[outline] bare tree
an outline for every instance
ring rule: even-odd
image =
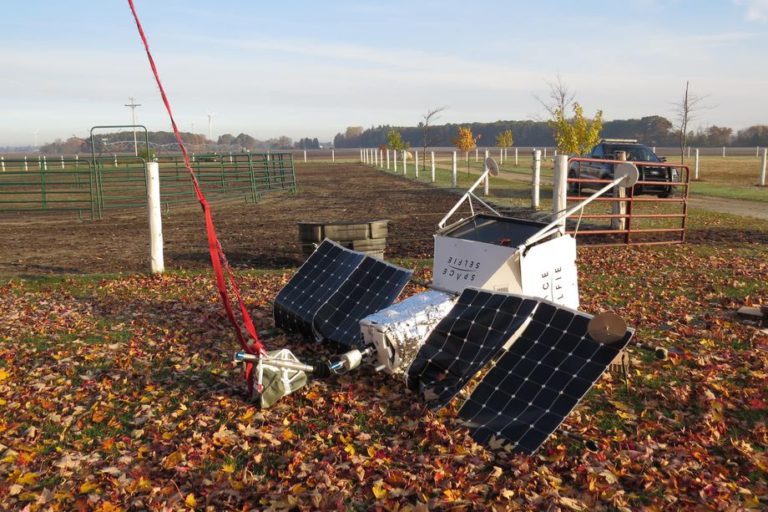
[[[680,155],[680,163],[684,164],[684,158],[685,150],[687,146],[688,130],[689,123],[695,118],[695,114],[703,107],[702,102],[704,98],[694,94],[689,91],[689,83],[687,80],[684,95],[681,101],[675,105],[678,123]]]
[[[422,168],[424,170],[426,163],[426,155],[427,147],[430,145],[429,134],[430,125],[439,118],[440,113],[447,109],[446,105],[441,107],[427,110],[423,117],[423,121],[420,123],[423,134],[423,145]]]
[[[556,75],[556,81],[547,82],[549,89],[548,98],[544,99],[535,95],[536,100],[545,108],[551,119],[557,118],[559,112],[564,115],[570,105],[574,102],[575,94],[562,80],[561,75]]]

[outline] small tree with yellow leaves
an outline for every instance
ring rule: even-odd
[[[468,152],[475,149],[479,137],[474,137],[470,127],[459,127],[457,136],[452,141],[456,148],[465,153],[465,159],[467,163],[467,174],[469,177],[469,165]]]
[[[603,124],[602,111],[598,110],[593,119],[589,119],[584,116],[583,109],[577,101],[573,105],[574,114],[572,118],[566,118],[563,108],[556,108],[553,113],[553,119],[548,122],[553,130],[553,134],[558,151],[562,153],[582,155],[598,143]]]

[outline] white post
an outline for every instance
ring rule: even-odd
[[[233,163],[233,159],[232,152],[229,152],[229,162],[232,163]],[[306,157],[305,160],[306,162]]]
[[[501,148],[499,150],[499,165],[501,165],[503,164],[504,156],[504,150],[505,149]]]
[[[154,274],[164,272],[162,224],[160,196],[160,189],[159,166],[158,162],[147,162],[146,166],[147,194],[147,200],[149,216],[150,234],[151,272]]]
[[[117,165],[117,155],[115,154],[113,154],[114,159],[114,163],[113,166],[116,167],[117,167],[118,163]]]
[[[518,166],[518,149],[516,146],[515,150],[514,155],[515,153],[515,166]]]
[[[305,164],[307,161],[307,153],[305,149],[303,152],[303,160]]]
[[[196,158],[194,151],[192,154],[192,160],[193,164],[195,162],[195,158]]]
[[[475,161],[477,164],[478,160],[478,150],[479,152],[478,148],[475,148]]]
[[[694,180],[698,180],[699,178],[699,150],[697,147],[695,150],[694,176]]]
[[[656,153],[656,147],[654,147],[656,146],[652,147],[652,152],[655,153]]]
[[[722,148],[722,158],[725,158],[726,154],[726,149],[724,145]]]
[[[2,171],[4,172],[6,170],[5,165],[4,157],[0,157],[1,167],[2,165]]]
[[[457,188],[457,152],[453,150],[452,157],[452,178],[451,183],[453,188]]]
[[[418,180],[419,174],[419,155],[417,150],[415,150],[414,153],[415,174],[415,176]]]
[[[390,168],[390,151],[388,148],[386,151],[386,169],[389,170]]]
[[[407,154],[406,150],[403,150],[402,153],[403,173],[404,176],[407,175]]]
[[[360,152],[360,161],[363,162],[363,150],[361,147]]]
[[[39,154],[38,156],[38,169],[41,170],[42,170],[42,158]]]
[[[487,196],[489,195],[489,174],[487,171],[489,170],[485,162],[486,162],[489,157],[489,150],[487,149],[486,148],[485,153],[484,170],[485,174],[484,185],[484,195]]]
[[[396,174],[397,172],[397,150],[392,149],[393,157],[393,170]]]
[[[763,147],[762,164],[760,183],[761,186],[766,186],[766,169],[768,161],[768,149],[764,148]]]
[[[431,182],[435,183],[435,158],[434,151],[431,151]]]
[[[620,215],[620,217],[615,217],[611,218],[611,229],[623,231],[626,229],[627,223],[627,218],[625,217],[627,210],[627,203],[624,199],[626,198],[626,187],[618,186],[613,189],[612,196],[618,200],[611,202],[611,213],[615,215]],[[626,161],[628,154],[624,151],[619,151],[616,158],[622,161]]]
[[[28,171],[28,166],[27,157],[25,154],[24,159],[24,170],[27,171]]]
[[[62,154],[60,158],[61,164],[61,168],[64,169],[65,167],[64,161],[64,157]]]
[[[567,173],[568,159],[566,155],[560,155],[555,159],[553,189],[553,217],[556,217],[566,210],[567,206]],[[566,225],[566,220],[564,216],[563,218],[559,219],[557,224],[564,233]]]
[[[46,171],[48,170],[47,165],[47,157],[45,156],[43,156],[43,170]]]
[[[535,150],[533,153],[532,192],[531,201],[531,207],[534,209],[538,209],[540,204],[540,193],[541,161],[541,151]],[[565,202],[563,202],[563,209],[565,206]]]
[[[379,157],[379,165],[382,169],[384,165],[383,154],[383,150],[379,149],[378,151]]]
[[[332,163],[335,163],[335,151],[333,148],[331,151]]]

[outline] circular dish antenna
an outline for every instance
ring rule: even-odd
[[[485,166],[488,170],[489,174],[492,176],[498,176],[499,172],[499,167],[497,163],[492,157],[489,157],[485,159]]]
[[[638,169],[634,164],[627,162],[623,162],[615,165],[614,176],[616,178],[623,178],[623,181],[619,183],[619,186],[624,187],[633,187],[639,179],[639,173]]]
[[[587,330],[590,337],[597,342],[609,344],[618,341],[623,338],[627,330],[627,325],[624,319],[612,312],[605,312],[597,315],[592,318],[587,326]]]

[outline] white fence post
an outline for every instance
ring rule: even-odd
[[[62,154],[60,158],[61,164],[61,168],[64,169],[65,167],[64,161],[64,157]]]
[[[533,153],[532,186],[531,207],[534,209],[538,209],[540,204],[540,182],[541,172],[540,174],[541,166],[541,151],[535,150]]]
[[[117,167],[118,163],[117,162],[117,155],[115,154],[113,154],[114,159],[114,163],[113,166],[116,167]]]
[[[305,164],[307,161],[307,153],[305,149],[303,152],[303,160]],[[230,158],[230,163],[231,161],[231,156]]]
[[[415,176],[418,180],[419,174],[419,155],[417,150],[415,150],[414,153],[415,174]]]
[[[435,181],[435,156],[434,151],[431,151],[431,182],[434,183]]]
[[[499,150],[499,165],[502,165],[504,160],[504,150],[505,149],[501,148]]]
[[[28,171],[28,166],[27,157],[25,154],[24,159],[24,170],[27,171]]]
[[[726,156],[726,148],[724,145],[722,148],[722,158],[725,158]]]
[[[697,147],[695,150],[694,176],[694,180],[698,180],[699,178],[699,150]]]
[[[150,259],[151,272],[155,274],[164,272],[163,245],[160,193],[159,162],[146,162],[146,169],[147,191],[147,200],[149,216],[150,238]]]
[[[43,170],[46,171],[48,170],[47,163],[47,157],[45,156],[43,156]]]
[[[766,186],[766,169],[768,161],[768,149],[764,148],[763,149],[760,184],[762,186]]]
[[[389,170],[390,168],[390,150],[388,149],[386,149],[386,169]]]
[[[656,147],[654,147],[656,146],[652,147],[652,152],[655,153],[656,153]]]
[[[393,169],[396,174],[397,172],[397,167],[398,169],[397,162],[397,150],[392,149],[393,157]]]
[[[407,154],[406,150],[403,150],[402,153],[403,173],[404,176],[407,175]]]
[[[335,151],[333,148],[331,151],[332,161],[332,163],[335,163]]]
[[[5,165],[4,157],[0,157],[0,160],[3,173],[6,170]]]
[[[361,147],[360,152],[360,161],[363,162],[363,150]]]
[[[515,166],[518,166],[518,148],[516,147],[514,152],[515,158]]]
[[[486,173],[484,181],[484,195],[487,196],[489,195],[489,173]],[[488,171],[489,170],[486,163],[488,158],[489,158],[489,151],[487,148],[485,151],[484,172]]]
[[[453,150],[452,157],[452,178],[451,183],[453,188],[457,188],[457,152]]]
[[[553,189],[553,217],[556,217],[566,210],[567,206],[567,175],[568,159],[566,155],[560,155],[555,159]],[[559,227],[564,233],[566,225],[566,220],[563,216],[558,222]]]
[[[378,151],[379,157],[379,167],[383,168],[384,167],[384,163],[383,150],[379,149]]]

